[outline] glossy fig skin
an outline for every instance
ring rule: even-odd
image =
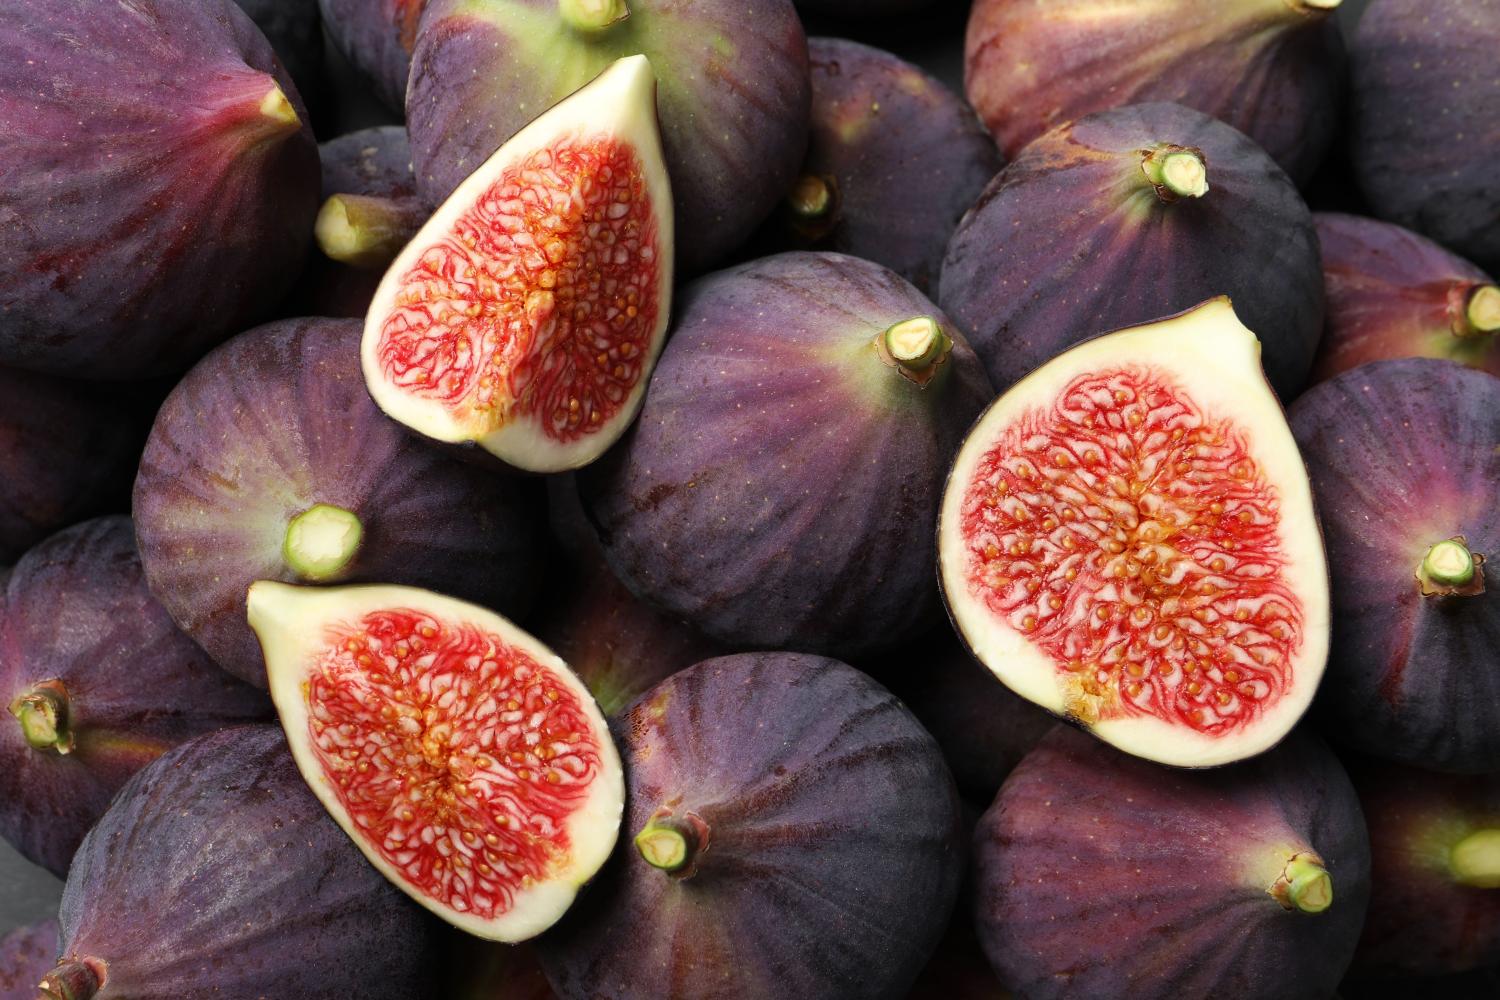
[[[1324,291],[1313,218],[1287,175],[1247,137],[1224,124],[1178,104],[1147,104],[1101,112],[1055,129],[1026,147],[993,181],[953,235],[943,266],[938,303],[969,336],[998,389],[1003,389],[1066,348],[1098,334],[1179,313],[1215,296],[1228,294],[1241,318],[1262,342],[1266,373],[1281,399],[1292,399],[1303,386],[1316,351],[1324,319]],[[1142,171],[1143,152],[1165,144],[1201,151],[1209,190],[1198,198],[1159,196]]]
[[[1352,42],[1352,106],[1351,153],[1359,185],[1378,215],[1426,235],[1492,272],[1500,269],[1500,188],[1494,181],[1494,163],[1500,155],[1500,80],[1493,71],[1493,54],[1500,45],[1500,2],[1489,0],[1434,5],[1418,0],[1374,0],[1361,18]]]
[[[657,364],[639,420],[619,445],[578,475],[581,496],[613,570],[634,593],[734,648],[792,649],[854,658],[912,637],[937,621],[935,524],[944,478],[964,433],[992,395],[977,357],[937,308],[899,276],[873,263],[830,253],[788,253],[717,272],[684,289],[677,303],[674,332]],[[923,387],[880,357],[876,342],[893,323],[930,316],[953,342],[952,352]]]
[[[18,928],[0,937],[0,1000],[36,1000],[37,985],[56,962],[59,944],[59,927],[56,919],[49,919],[38,923]]]
[[[673,875],[647,864],[627,835],[594,886],[561,923],[538,942],[541,961],[553,986],[564,1000],[681,996],[707,1000],[793,998],[902,998],[943,933],[957,891],[963,856],[958,798],[935,743],[894,696],[868,677],[840,662],[804,654],[738,654],[707,661],[673,676],[647,693],[615,725],[630,784],[624,831],[633,837],[664,807],[707,824],[707,845],[684,870]]]
[[[1262,146],[1299,185],[1311,179],[1337,130],[1344,94],[1345,50],[1339,27],[1330,12],[1296,0],[1166,0],[1123,7],[1113,0],[975,0],[966,35],[965,87],[970,101],[992,131],[1007,157],[1057,125],[1108,108],[1145,102],[1178,102],[1230,124]]]
[[[405,96],[418,23],[427,0],[318,0],[325,32],[329,40],[372,87],[379,98],[387,107],[399,114],[404,112]]]
[[[1059,725],[1012,773],[975,832],[980,939],[1003,983],[1027,999],[1152,997],[1325,998],[1331,995],[1354,952],[1370,892],[1368,841],[1356,794],[1336,757],[1312,736],[1296,736],[1259,758],[1211,771],[1168,770],[1116,751],[1075,729]],[[1331,877],[1333,902],[1323,913],[1304,913],[1285,908],[1270,893],[1291,854],[1314,851]]]
[[[227,729],[183,744],[132,779],[83,844],[65,886],[60,916],[64,959],[90,958],[107,964],[108,977],[96,1000],[158,1000],[194,995],[244,1000],[273,997],[325,1000],[357,996],[374,1000],[409,1000],[424,996],[431,973],[431,923],[425,913],[368,864],[301,780],[279,727],[268,725]]]
[[[198,646],[178,630],[147,589],[128,517],[104,517],[74,526],[35,546],[13,569],[0,596],[0,834],[33,862],[63,876],[79,843],[129,777],[167,750],[197,735],[223,727],[270,719],[274,713],[266,695],[222,672]],[[49,681],[60,681],[66,690],[68,730],[74,743],[69,753],[29,746],[15,711],[16,702]]]
[[[73,0],[39,0],[0,7],[0,135],[0,218],[12,220],[0,232],[0,364],[79,377],[121,379],[180,372],[212,345],[271,312],[297,275],[311,238],[317,195],[317,152],[299,96],[259,30],[230,0],[140,0],[127,4],[80,4]],[[261,109],[275,85],[288,103],[270,113]]]
[[[1490,579],[1483,593],[1471,596],[1424,596],[1416,575],[1430,545],[1461,535],[1472,552],[1484,555],[1500,550],[1500,379],[1449,361],[1416,358],[1379,361],[1355,368],[1312,388],[1291,406],[1288,417],[1309,471],[1322,522],[1332,581],[1332,641],[1327,673],[1316,707],[1331,738],[1374,756],[1439,771],[1474,773],[1500,770],[1500,674],[1493,670],[1493,637],[1500,628],[1500,586],[1494,582],[1493,562],[1482,571]]]
[[[424,587],[520,617],[529,609],[542,548],[542,513],[535,483],[502,477],[422,443],[381,413],[367,394],[359,365],[360,322],[305,319],[274,323],[249,331],[214,351],[188,374],[163,405],[149,439],[135,486],[134,507],[147,580],[175,621],[232,673],[264,688],[266,681],[259,645],[245,618],[245,593],[258,578],[302,583],[282,549],[291,519],[321,503],[355,513],[363,527],[363,540],[336,582],[382,582]]]

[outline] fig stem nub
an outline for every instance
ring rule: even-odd
[[[835,196],[829,181],[823,177],[809,174],[799,178],[789,194],[787,200],[792,212],[799,220],[816,221],[826,219],[834,209]]]
[[[66,687],[61,680],[48,680],[34,685],[11,702],[8,710],[19,721],[27,745],[38,751],[52,750],[61,755],[69,754],[74,747],[74,739],[69,725],[70,703]]]
[[[263,97],[259,106],[261,114],[278,126],[295,127],[299,125],[299,120],[295,109],[279,85],[273,83],[271,88]]]
[[[1156,187],[1158,195],[1166,202],[1186,197],[1199,198],[1209,191],[1205,161],[1198,151],[1174,145],[1165,145],[1149,152],[1142,163],[1142,170],[1149,181]]]
[[[60,962],[39,984],[39,1000],[88,1000],[96,995],[102,984],[97,973],[88,963],[73,958]]]
[[[1488,334],[1500,331],[1500,287],[1493,285],[1482,285],[1477,287],[1470,293],[1466,304],[1465,315],[1469,328],[1476,334]]]
[[[642,858],[650,865],[668,873],[685,877],[692,874],[698,856],[707,845],[707,824],[692,812],[680,816],[668,813],[657,813],[634,838],[635,845]]]
[[[1321,12],[1334,10],[1341,5],[1342,0],[1293,0],[1293,6],[1304,10]]]
[[[1449,865],[1457,882],[1467,886],[1490,889],[1500,889],[1500,828],[1485,828],[1470,834],[1451,848],[1449,856]]]
[[[574,28],[586,31],[597,31],[607,28],[628,17],[630,12],[626,0],[559,0],[559,11],[564,21]]]
[[[330,259],[356,267],[367,268],[383,267],[393,260],[404,244],[404,234],[390,221],[389,202],[385,199],[347,194],[333,194],[324,203],[315,221],[315,237],[320,249]]]
[[[1434,583],[1448,587],[1464,587],[1474,579],[1475,563],[1473,555],[1461,539],[1454,538],[1439,542],[1430,547],[1424,557],[1420,571],[1422,576]]]
[[[953,346],[952,340],[932,316],[920,316],[893,324],[876,338],[876,346],[882,358],[909,380],[924,386],[931,380],[939,366],[946,360]]]
[[[1318,859],[1305,854],[1299,854],[1289,861],[1282,877],[1285,881],[1286,905],[1301,912],[1311,914],[1321,913],[1331,905],[1333,900],[1333,888],[1330,874]]]
[[[287,529],[283,547],[284,560],[300,577],[310,582],[324,582],[337,578],[348,566],[359,550],[363,533],[362,525],[357,515],[343,508],[326,504],[318,504],[291,519]]]

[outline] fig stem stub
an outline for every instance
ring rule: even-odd
[[[564,21],[574,28],[586,31],[599,31],[627,18],[630,12],[626,0],[559,0],[559,11]]]
[[[1330,11],[1338,8],[1343,0],[1291,0],[1293,6],[1298,9],[1317,12]]]
[[[800,177],[787,197],[788,204],[794,216],[800,220],[815,221],[827,218],[833,211],[836,199],[833,186],[828,178],[811,174]]]
[[[88,1000],[96,995],[101,986],[99,976],[88,963],[75,959],[63,960],[38,984],[39,1000]]]
[[[1469,295],[1465,310],[1465,316],[1469,329],[1475,334],[1488,334],[1500,331],[1500,287],[1493,285],[1476,286]]]
[[[279,85],[273,83],[271,88],[264,96],[259,105],[261,113],[270,121],[289,130],[300,125],[296,110]]]
[[[283,555],[288,565],[303,579],[312,582],[322,582],[334,579],[342,573],[358,552],[363,536],[363,527],[357,515],[343,508],[326,504],[317,504],[293,518],[288,526],[283,547]]]
[[[334,194],[326,200],[317,217],[314,230],[316,240],[323,253],[332,260],[358,267],[375,268],[386,266],[399,252],[409,236],[392,217],[389,199],[349,194]]]
[[[689,812],[679,816],[668,813],[659,813],[650,820],[634,838],[634,842],[642,858],[649,864],[670,874],[688,877],[695,871],[697,858],[708,845],[708,826],[698,815]]]
[[[1173,145],[1164,145],[1148,152],[1142,163],[1142,171],[1157,190],[1158,196],[1164,201],[1173,201],[1184,197],[1199,198],[1209,191],[1205,161],[1200,151]]]
[[[67,689],[60,680],[48,680],[35,685],[11,702],[9,712],[19,720],[26,743],[35,750],[51,750],[63,755],[70,753],[75,745],[69,725],[69,701]]]
[[[1500,828],[1486,828],[1474,832],[1453,846],[1449,855],[1449,865],[1457,882],[1467,886],[1490,889],[1500,889]]]
[[[1472,596],[1484,592],[1483,567],[1484,557],[1469,550],[1464,536],[1456,536],[1436,543],[1429,548],[1417,570],[1416,576],[1423,594],[1429,596]]]
[[[1270,889],[1270,893],[1284,908],[1310,914],[1318,914],[1329,908],[1333,901],[1333,889],[1331,877],[1320,858],[1311,853],[1298,853],[1289,860],[1281,875]]]
[[[926,384],[951,351],[953,343],[934,318],[929,316],[918,316],[892,325],[879,336],[877,343],[882,357],[913,381],[921,385]]]

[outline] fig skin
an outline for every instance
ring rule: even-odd
[[[0,834],[27,858],[62,877],[79,843],[129,776],[177,744],[216,728],[271,719],[274,710],[264,694],[222,672],[172,621],[147,590],[128,517],[99,518],[65,530],[32,549],[13,569],[0,596]],[[67,732],[73,737],[68,753],[29,746],[17,715],[18,701],[49,681],[60,681],[66,693]]]
[[[958,889],[963,857],[959,801],[936,744],[894,696],[865,675],[837,661],[797,653],[739,654],[699,663],[656,686],[615,722],[629,781],[627,813],[618,852],[570,914],[538,942],[539,957],[553,987],[564,1000],[680,996],[704,1000],[797,997],[801,1000],[903,997],[943,934]],[[706,824],[707,847],[689,856],[687,867],[672,874],[649,865],[629,838],[645,828],[662,806]]]
[[[953,235],[943,266],[939,303],[967,334],[1001,391],[1050,358],[1093,335],[1174,315],[1213,297],[1228,294],[1244,323],[1261,339],[1267,376],[1281,399],[1291,399],[1302,389],[1316,352],[1324,319],[1324,290],[1313,218],[1287,175],[1247,137],[1224,124],[1178,104],[1147,104],[1101,112],[1055,129],[1026,147],[992,182]],[[1201,196],[1163,200],[1142,172],[1143,152],[1164,143],[1201,151],[1209,190]]]
[[[1368,840],[1355,791],[1335,756],[1311,736],[1294,737],[1259,758],[1213,771],[1167,770],[1121,753],[1061,724],[1021,762],[981,820],[975,838],[980,940],[1003,983],[1029,1000],[1069,997],[1116,998],[1234,997],[1238,1000],[1329,997],[1352,958],[1370,893]],[[1268,894],[1291,854],[1314,851],[1331,877],[1333,903],[1321,913],[1298,913]]]
[[[1312,178],[1337,132],[1344,97],[1346,52],[1336,18],[1299,0],[1165,0],[1123,8],[1116,0],[976,0],[971,11],[965,42],[965,83],[967,96],[1010,159],[1040,135],[1065,122],[1109,108],[1145,102],[1178,102],[1229,124],[1254,140],[1300,185]]]
[[[263,688],[266,682],[260,647],[243,614],[246,590],[256,579],[307,582],[287,559],[282,547],[291,519],[321,503],[355,513],[364,529],[358,549],[340,572],[319,582],[378,582],[416,586],[468,600],[516,618],[529,611],[541,556],[542,514],[536,483],[506,478],[428,446],[385,417],[368,397],[359,365],[360,323],[354,320],[308,319],[274,323],[249,331],[214,351],[188,374],[164,403],[147,443],[133,497],[146,579],[174,619],[228,671]]]
[[[278,726],[262,725],[222,730],[182,745],[134,777],[83,843],[65,887],[60,915],[64,960],[91,958],[107,966],[107,982],[92,996],[97,1000],[155,1000],[195,996],[242,1000],[287,996],[305,1000],[405,1000],[425,996],[432,972],[432,925],[425,914],[368,864],[303,783]]]
[[[678,302],[674,331],[654,373],[639,420],[619,445],[577,476],[582,499],[612,568],[633,593],[734,648],[792,649],[855,658],[913,637],[937,621],[940,604],[932,570],[936,557],[935,522],[947,468],[968,426],[993,395],[978,359],[942,313],[902,278],[874,263],[836,254],[788,253],[717,272],[684,289]],[[881,357],[875,343],[889,326],[920,316],[932,317],[954,346],[926,386],[917,385]]]
[[[1500,187],[1495,184],[1494,164],[1500,156],[1500,79],[1493,71],[1494,53],[1500,45],[1500,1],[1488,0],[1433,5],[1419,0],[1374,0],[1362,16],[1352,42],[1352,106],[1351,153],[1359,186],[1378,216],[1416,230],[1491,271],[1500,270]]]
[[[260,31],[230,0],[136,0],[128,4],[81,4],[73,0],[32,0],[0,6],[0,113],[0,218],[23,220],[0,228],[0,364],[82,378],[122,379],[180,372],[211,346],[271,312],[296,278],[310,240],[317,195],[317,151],[300,97]],[[286,100],[277,112],[261,110],[275,85]]]
[[[329,40],[345,57],[361,78],[369,84],[383,104],[399,115],[404,114],[406,90],[418,23],[428,0],[318,0],[324,30]]]
[[[0,1000],[36,1000],[37,985],[56,963],[59,947],[59,927],[56,919],[49,919],[38,923],[18,928],[0,937]]]
[[[528,122],[594,78],[616,59],[639,51],[649,57],[658,81],[658,110],[675,211],[675,266],[680,276],[703,272],[744,242],[793,183],[806,148],[810,97],[806,40],[790,0],[626,0],[626,18],[592,33],[569,27],[560,13],[559,0],[429,0],[417,34],[406,106],[419,189],[430,205],[441,203],[463,179]]]
[[[1424,596],[1416,575],[1430,545],[1462,535],[1472,553],[1500,553],[1500,380],[1450,361],[1417,358],[1378,361],[1347,371],[1307,391],[1289,410],[1290,423],[1308,467],[1323,526],[1332,581],[1332,641],[1327,673],[1315,710],[1333,739],[1375,756],[1437,771],[1471,773],[1500,770],[1500,674],[1493,670],[1493,637],[1500,629],[1500,600],[1495,583],[1473,596]]]

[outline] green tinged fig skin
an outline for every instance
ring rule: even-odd
[[[896,698],[867,676],[837,661],[797,653],[733,655],[700,663],[656,686],[615,722],[628,777],[628,808],[618,852],[568,916],[538,942],[538,954],[553,986],[564,1000],[690,996],[698,1000],[774,998],[902,998],[942,935],[957,892],[963,857],[958,798],[937,746]],[[665,820],[685,823],[699,831],[684,867],[671,873],[649,865],[630,837]]]
[[[1244,323],[1260,338],[1267,375],[1281,399],[1292,399],[1303,386],[1316,351],[1324,319],[1324,294],[1316,234],[1311,214],[1287,175],[1249,139],[1229,126],[1178,104],[1146,104],[1098,113],[1060,127],[1031,143],[994,179],[952,237],[943,266],[939,304],[969,336],[997,387],[1003,390],[1048,359],[1095,334],[1172,315],[1218,295],[1229,295]],[[1201,154],[1209,190],[1197,197],[1160,193],[1142,169],[1146,151],[1176,146]]]
[[[1377,215],[1423,233],[1491,271],[1500,270],[1500,186],[1495,183],[1495,163],[1500,157],[1500,75],[1494,71],[1495,52],[1500,48],[1500,0],[1467,0],[1461,3],[1432,4],[1426,0],[1374,0],[1362,17],[1352,43],[1353,95],[1351,150],[1358,183]]]
[[[1289,421],[1308,467],[1323,526],[1332,582],[1332,641],[1327,673],[1317,706],[1331,737],[1372,755],[1434,770],[1473,773],[1500,770],[1500,672],[1495,669],[1494,637],[1500,633],[1500,593],[1491,566],[1482,566],[1470,587],[1425,587],[1418,575],[1430,547],[1459,536],[1477,556],[1500,552],[1500,379],[1453,362],[1429,359],[1396,359],[1362,365],[1310,389],[1290,408]]]
[[[66,883],[60,913],[63,962],[53,974],[90,966],[106,970],[103,985],[79,1000],[179,1000],[185,998],[335,1000],[411,1000],[429,995],[432,966],[432,924],[423,911],[369,865],[302,781],[278,726],[242,726],[201,737],[171,751],[132,779],[82,845]]]
[[[129,3],[80,3],[76,0],[30,0],[0,6],[0,212],[0,322],[0,364],[89,378],[129,378],[182,371],[212,345],[271,312],[300,271],[317,207],[317,150],[298,94],[258,29],[230,0],[133,0]]]
[[[56,963],[59,945],[59,926],[54,918],[16,929],[0,937],[0,1000],[36,1000],[38,983]]]
[[[406,584],[446,593],[518,617],[529,609],[542,550],[540,498],[533,483],[499,476],[428,446],[385,417],[368,397],[359,367],[360,324],[355,320],[280,321],[249,331],[213,352],[188,374],[163,405],[149,439],[135,486],[134,507],[147,580],[175,621],[232,673],[264,688],[266,681],[260,647],[244,615],[246,590],[254,580]],[[288,531],[299,516],[321,504],[355,516],[359,538],[335,530],[348,516],[336,512],[319,527],[332,545],[334,568],[318,565],[315,578],[300,571],[308,563],[287,549]]]
[[[1355,791],[1334,754],[1311,736],[1293,737],[1261,758],[1211,771],[1171,770],[1125,755],[1070,727],[1058,726],[1019,764],[981,820],[975,838],[980,940],[1003,983],[1028,1000],[1211,997],[1245,1000],[1319,1000],[1331,996],[1355,951],[1370,892],[1370,848]],[[1327,871],[1328,880],[1288,889],[1284,874],[1298,857]]]
[[[418,23],[427,0],[319,0],[324,30],[329,40],[372,87],[384,105],[399,114],[404,112],[405,96]]]
[[[658,80],[658,104],[663,144],[675,205],[677,270],[682,274],[701,273],[743,242],[791,186],[806,147],[810,92],[805,35],[789,0],[625,0],[626,17],[600,28],[573,27],[562,12],[578,0],[429,0],[418,31],[406,107],[420,191],[431,205],[438,203],[521,127],[595,77],[617,58],[641,52],[648,56]]]
[[[1301,185],[1313,176],[1339,126],[1346,58],[1342,35],[1328,3],[1287,0],[1160,0],[1149,3],[1122,3],[1118,0],[975,0],[966,35],[965,84],[969,100],[993,132],[1007,158],[1056,125],[1108,108],[1150,101],[1176,101],[1225,122],[1251,137]]]
[[[62,876],[80,842],[128,777],[172,747],[209,730],[273,717],[266,695],[222,672],[203,651],[178,629],[147,589],[128,517],[107,517],[77,525],[35,546],[0,583],[0,830],[0,834],[28,859]]]
[[[580,491],[610,565],[632,592],[732,647],[794,649],[853,658],[917,635],[937,620],[935,523],[946,471],[965,431],[993,395],[978,359],[939,311],[907,282],[879,265],[838,254],[788,253],[717,272],[686,288],[678,300],[675,330],[654,372],[640,418],[621,443],[578,476]],[[881,351],[884,330],[915,317],[932,317],[951,348],[945,360],[920,374],[905,370]]]

